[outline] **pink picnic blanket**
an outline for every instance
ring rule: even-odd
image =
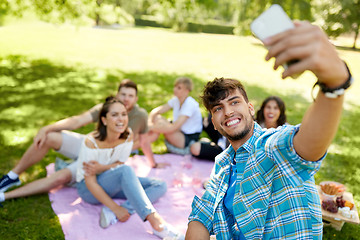
[[[203,193],[202,182],[208,178],[213,165],[213,161],[205,161],[173,154],[154,155],[157,162],[165,162],[172,165],[163,169],[154,169],[150,168],[145,157],[137,155],[130,158],[126,163],[133,167],[138,176],[143,177],[153,177],[162,179],[166,181],[168,188],[167,193],[161,198],[153,204],[155,208],[166,221],[171,224],[178,230],[185,234],[187,227],[188,220],[187,219],[191,211],[191,205],[194,195],[201,196]],[[76,188],[66,187],[52,190],[49,195],[53,210],[58,216],[66,239],[69,240],[127,239],[135,240],[154,239],[159,239],[154,235],[152,235],[152,228],[148,222],[143,222],[137,214],[132,215],[127,222],[123,223],[119,222],[106,229],[102,229],[99,225],[99,221],[101,205],[92,205],[85,202],[78,196]],[[47,166],[48,175],[54,172],[54,163]],[[116,202],[120,203],[125,200],[116,199]]]

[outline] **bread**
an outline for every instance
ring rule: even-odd
[[[329,183],[325,183],[320,185],[322,192],[329,195],[341,195],[344,191],[344,187],[342,184],[338,184],[331,182]]]

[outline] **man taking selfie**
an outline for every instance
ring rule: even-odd
[[[295,126],[287,125],[274,129],[262,129],[253,119],[255,112],[254,107],[249,101],[243,85],[237,80],[220,78],[207,83],[202,94],[203,105],[212,113],[212,121],[216,129],[229,140],[230,146],[216,157],[216,161],[204,194],[201,199],[195,196],[192,206],[186,238],[190,240],[209,239],[209,235],[216,235],[216,239],[322,239],[322,218],[320,201],[314,179],[314,175],[319,169],[328,148],[336,133],[340,121],[345,91],[353,81],[347,66],[339,57],[335,49],[321,29],[306,22],[295,22],[295,28],[278,34],[263,41],[269,51],[265,60],[275,58],[275,69],[293,59],[299,60],[287,68],[282,75],[283,79],[308,70],[316,75],[320,89],[316,98],[305,113],[301,124]]]

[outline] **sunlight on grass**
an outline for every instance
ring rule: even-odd
[[[17,85],[15,80],[13,78],[6,76],[0,76],[0,87],[15,87]]]
[[[14,107],[3,110],[0,114],[1,115],[0,118],[3,119],[8,119],[8,120],[20,118],[25,119],[31,117],[33,113],[40,109],[35,106],[31,105],[27,105],[25,104],[18,108],[14,108]],[[48,113],[50,113],[49,111]]]
[[[46,170],[42,165],[36,164],[31,167],[31,171],[23,172],[25,173],[21,174],[21,181],[26,182],[33,181],[33,179],[40,177],[45,177],[46,175]]]
[[[19,129],[19,128],[15,130],[6,130],[8,129],[2,130],[0,134],[6,143],[7,146],[13,146],[27,142],[33,138],[36,129],[27,129],[29,128],[23,129]]]

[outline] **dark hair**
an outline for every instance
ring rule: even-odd
[[[269,101],[274,100],[277,104],[280,110],[280,115],[277,121],[277,126],[280,126],[286,123],[287,120],[286,117],[285,111],[286,109],[284,101],[279,97],[275,96],[270,96],[264,100],[262,104],[260,109],[257,111],[256,116],[256,120],[259,124],[264,122],[265,120],[264,113],[264,109],[266,105]]]
[[[135,89],[136,91],[136,96],[137,94],[137,90],[138,92],[137,85],[137,84],[131,80],[129,79],[123,79],[120,83],[119,87],[118,88],[118,93],[122,87],[131,88]]]
[[[247,103],[249,102],[248,99],[245,89],[241,82],[235,79],[221,78],[216,78],[212,81],[208,82],[205,86],[203,91],[203,95],[199,97],[202,99],[203,104],[208,111],[211,112],[211,110],[214,106],[218,104],[218,102],[224,99],[233,91],[237,89],[239,90],[241,94],[244,98]]]
[[[116,98],[112,96],[110,96],[106,98],[105,102],[102,107],[99,114],[99,118],[98,122],[97,127],[95,138],[101,140],[99,141],[103,141],[106,139],[107,135],[107,128],[104,124],[101,119],[102,117],[106,117],[106,114],[109,112],[110,106],[114,104],[115,103],[120,103],[125,107],[123,103],[119,100]],[[119,139],[124,138],[125,140],[128,136],[130,132],[128,126],[127,129],[120,135]]]

